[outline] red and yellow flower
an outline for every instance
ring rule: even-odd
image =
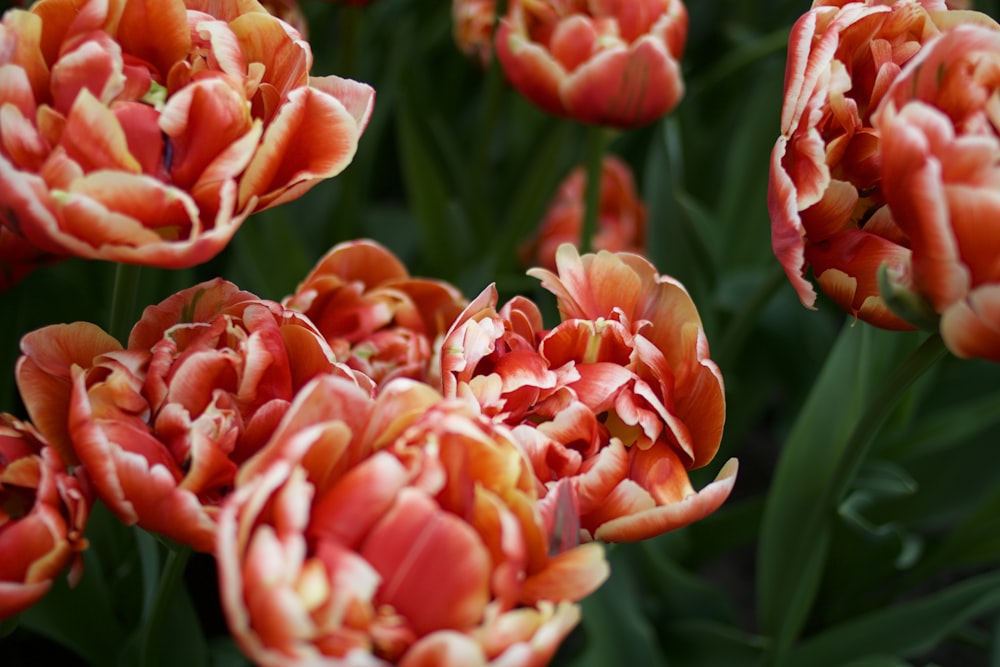
[[[882,190],[894,218],[909,239],[912,252],[911,290],[936,313],[940,314],[940,330],[947,347],[958,356],[984,358],[1000,363],[1000,122],[995,108],[1000,84],[1000,29],[978,25],[957,26],[926,45],[891,85],[873,119],[882,135]]]
[[[55,578],[68,568],[70,585],[75,585],[82,574],[82,551],[88,547],[84,532],[93,497],[85,477],[78,473],[70,472],[58,454],[32,426],[4,413],[0,418],[0,620],[9,617],[36,603],[50,588]]]
[[[221,251],[247,215],[296,198],[321,180],[336,175],[350,163],[372,109],[374,91],[369,86],[335,76],[310,77],[311,48],[292,27],[267,13],[255,0],[226,3],[205,0],[117,1],[40,0],[29,9],[6,11],[0,24],[0,198],[0,223],[44,252],[174,268],[200,264]]]
[[[681,0],[633,0],[629,2],[614,0],[511,0],[505,17],[501,20],[496,37],[497,56],[510,83],[530,101],[547,112],[586,123],[626,128],[644,125],[657,120],[676,106],[683,95],[684,86],[678,61],[686,43],[688,24],[687,11]]]
[[[314,323],[334,350],[338,360],[382,383],[394,377],[427,378],[430,364],[440,339],[466,305],[466,300],[456,288],[442,281],[411,277],[402,262],[386,248],[372,241],[362,240],[339,244],[326,254],[291,296],[284,299],[283,306],[303,313]]]
[[[520,447],[532,463],[537,482],[545,491],[557,488],[561,480],[570,480],[576,495],[582,528],[592,537],[613,542],[644,539],[695,521],[718,508],[729,494],[735,481],[736,461],[727,462],[714,483],[695,493],[687,471],[708,464],[718,450],[726,414],[722,376],[711,358],[697,310],[683,286],[667,276],[660,276],[648,262],[635,254],[602,252],[582,257],[567,243],[556,254],[558,274],[541,269],[529,271],[557,296],[563,322],[545,331],[536,305],[519,298],[496,311],[496,291],[486,290],[458,320],[442,346],[442,386],[445,394],[475,398],[492,418],[512,427]]]
[[[575,602],[595,590],[609,574],[601,545],[570,543],[565,551],[550,551],[554,511],[538,503],[532,472],[506,429],[480,414],[474,403],[443,399],[428,386],[404,379],[391,382],[375,400],[343,380],[322,376],[300,394],[271,443],[245,468],[236,491],[220,515],[217,554],[223,605],[233,637],[257,665],[315,664],[323,660],[369,665],[545,664],[580,616]]]
[[[645,245],[646,209],[638,194],[631,169],[625,162],[613,156],[607,156],[603,159],[597,225],[592,243],[593,249],[644,254]],[[555,270],[556,251],[564,242],[579,246],[585,207],[586,174],[583,167],[577,167],[559,187],[534,239],[521,248],[521,260],[523,264]]]
[[[894,3],[869,0],[863,3],[819,0],[795,25],[790,35],[780,136],[772,152],[768,201],[772,225],[772,247],[804,305],[814,308],[816,292],[805,274],[809,266],[820,288],[843,309],[861,319],[886,329],[906,329],[912,326],[889,310],[879,291],[877,272],[882,265],[902,283],[908,280],[911,241],[886,203],[882,187],[883,163],[880,133],[870,118],[903,66],[941,31],[964,22],[994,23],[987,16],[975,12],[948,11],[943,0],[900,0]]]
[[[299,389],[318,373],[336,372],[354,379],[352,371],[336,366],[330,349],[308,319],[273,302],[262,300],[220,279],[182,291],[148,309],[132,331],[126,349],[101,329],[89,323],[50,326],[25,335],[16,371],[19,390],[35,424],[69,463],[80,463],[86,470],[100,499],[126,524],[137,524],[205,552],[212,548],[217,507],[232,488],[238,467],[266,442]]]

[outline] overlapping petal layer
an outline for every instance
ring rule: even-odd
[[[390,382],[375,400],[338,378],[322,377],[302,391],[271,441],[241,474],[239,487],[220,516],[217,554],[223,603],[233,636],[251,659],[262,665],[317,664],[323,659],[361,665],[545,664],[580,616],[574,602],[592,592],[609,574],[600,545],[580,545],[550,555],[545,511],[537,506],[532,473],[507,430],[481,415],[474,403],[443,399],[426,385],[403,379]]]
[[[514,87],[533,103],[549,113],[572,118],[587,123],[626,128],[648,124],[673,109],[682,98],[684,86],[678,61],[685,45],[688,25],[686,8],[680,0],[634,0],[630,2],[608,2],[512,0],[496,34],[496,53],[508,79]]]
[[[941,31],[963,23],[996,24],[986,15],[968,11],[949,11],[941,0],[916,0],[849,2],[819,1],[794,26],[789,41],[780,136],[772,152],[768,203],[772,223],[772,247],[804,305],[814,307],[816,292],[805,274],[810,267],[821,288],[844,310],[874,325],[889,329],[905,329],[913,326],[890,311],[878,290],[877,271],[883,264],[902,285],[909,281],[910,237],[899,224],[896,209],[887,208],[883,186],[884,162],[880,132],[870,117],[905,64]]]
[[[205,551],[212,549],[217,508],[232,488],[238,467],[261,447],[274,430],[298,389],[317,374],[333,372],[355,380],[354,372],[335,364],[331,350],[313,326],[301,315],[237,289],[233,284],[218,279],[187,289],[148,309],[133,329],[126,348],[94,325],[83,323],[48,326],[24,336],[17,371],[18,386],[30,414],[40,429],[69,460],[83,464],[101,500],[122,519]],[[357,380],[370,391],[372,386],[364,377]]]
[[[84,531],[94,497],[85,477],[79,472],[70,472],[58,454],[31,425],[4,414],[0,416],[0,620],[9,617],[36,603],[49,589],[54,579],[68,568],[70,585],[75,585],[83,572],[81,553],[87,546]]]
[[[565,480],[570,480],[582,526],[588,535],[611,541],[643,539],[689,523],[715,510],[728,495],[735,480],[736,461],[726,464],[715,482],[696,494],[686,471],[709,463],[719,448],[725,416],[725,399],[721,374],[712,360],[697,311],[684,287],[635,254],[602,252],[581,257],[568,243],[557,251],[557,274],[540,268],[529,271],[557,296],[563,322],[545,331],[536,305],[519,297],[496,311],[496,290],[489,289],[472,302],[448,335],[442,349],[442,385],[445,395],[475,398],[489,416],[512,427],[518,444],[531,462],[541,493],[550,494]]]
[[[27,10],[9,10],[0,26],[0,224],[43,252],[174,268],[200,264],[221,251],[248,214],[296,198],[320,180],[336,175],[351,161],[372,109],[373,89],[363,84],[336,77],[310,78],[311,49],[294,28],[267,13],[255,0],[238,3],[168,0],[162,2],[41,0]]]

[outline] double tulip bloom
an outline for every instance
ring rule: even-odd
[[[820,288],[844,310],[869,323],[888,329],[907,329],[913,326],[890,310],[879,290],[878,273],[881,266],[897,281],[907,282],[910,270],[911,242],[905,217],[888,202],[884,184],[902,165],[889,161],[883,151],[882,132],[872,117],[903,67],[941,32],[961,23],[995,24],[987,16],[975,12],[949,11],[942,0],[901,0],[891,3],[869,0],[863,3],[819,0],[795,25],[790,35],[780,136],[772,152],[768,203],[772,224],[772,247],[804,305],[814,308],[816,293],[805,272],[810,268]]]
[[[955,27],[924,46],[889,88],[874,120],[882,135],[882,187],[885,199],[901,229],[907,234],[912,253],[911,272],[908,288],[932,312],[940,315],[939,328],[945,343],[957,356],[985,358],[1000,363],[1000,130],[995,107],[1000,86],[1000,28],[971,24]]]
[[[721,374],[711,358],[697,310],[683,286],[667,276],[660,276],[648,262],[635,254],[602,252],[581,257],[568,243],[557,251],[557,275],[546,270],[531,270],[557,298],[563,321],[551,330],[544,330],[537,305],[517,297],[497,312],[495,290],[489,289],[473,302],[451,330],[442,347],[442,385],[445,395],[474,398],[491,417],[510,426],[533,468],[542,494],[555,492],[565,480],[571,483],[583,536],[609,541],[630,541],[648,538],[690,523],[714,511],[728,497],[736,477],[736,460],[726,463],[715,481],[696,494],[686,471],[709,463],[719,448],[725,416],[725,399]]]
[[[125,348],[100,328],[85,322],[47,327],[25,335],[16,372],[18,386],[32,421],[68,463],[79,464],[87,471],[98,497],[125,523],[138,525],[205,552],[212,550],[217,508],[231,490],[239,466],[265,444],[299,389],[318,373],[337,373],[355,381],[356,375],[348,368],[336,365],[330,348],[312,324],[299,314],[240,290],[231,284],[217,279],[183,291],[148,309],[133,329]],[[370,392],[372,384],[362,377],[358,382]]]
[[[311,48],[292,27],[267,13],[255,0],[227,3],[204,0],[116,1],[40,0],[28,10],[9,10],[0,24],[0,206],[2,226],[43,252],[173,268],[196,265],[219,253],[248,215],[296,198],[319,181],[337,174],[349,164],[373,107],[373,90],[366,85],[334,76],[310,77]]]
[[[387,249],[370,241],[352,241],[336,246],[324,256],[291,296],[282,301],[285,307],[301,312],[314,323],[332,348],[338,360],[363,373],[379,384],[399,376],[425,380],[434,372],[431,364],[441,337],[466,305],[466,300],[456,288],[441,281],[411,277],[403,264]]]
[[[507,429],[481,414],[476,403],[444,399],[426,385],[403,379],[390,382],[375,400],[343,380],[324,376],[303,390],[266,448],[244,470],[245,477],[220,516],[217,555],[223,606],[234,638],[257,665],[355,664],[359,665],[454,666],[497,664],[546,664],[580,616],[575,602],[593,591],[607,578],[608,568],[600,544],[570,545],[564,550],[551,550],[549,537],[556,523],[555,506],[539,506],[532,473]]]
[[[595,250],[644,254],[646,223],[646,209],[638,194],[632,172],[627,164],[614,156],[605,156],[602,164],[597,227],[592,243]],[[522,264],[556,270],[556,250],[564,243],[578,244],[583,224],[585,204],[586,174],[583,167],[577,167],[559,187],[534,238],[520,249]]]
[[[678,61],[685,45],[688,25],[686,8],[680,0],[511,0],[505,17],[501,20],[496,37],[497,56],[510,83],[529,100],[548,113],[577,120],[584,123],[629,128],[651,123],[673,109],[681,99],[684,87]]]
[[[86,477],[69,471],[59,455],[32,426],[3,413],[0,417],[0,620],[9,617],[36,603],[50,588],[54,579],[68,568],[70,585],[75,585],[82,574],[82,552],[87,546],[84,531],[93,499]]]

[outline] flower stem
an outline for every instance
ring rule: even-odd
[[[115,270],[109,326],[109,333],[125,345],[132,324],[134,320],[134,312],[138,290],[141,267],[133,264],[118,263]]]
[[[600,202],[602,168],[605,138],[604,128],[594,125],[585,127],[585,152],[584,161],[586,172],[585,207],[584,217],[580,239],[580,253],[587,253],[593,251],[593,238],[596,232]]]
[[[191,553],[191,547],[171,544],[164,567],[161,573],[150,612],[143,625],[140,646],[140,663],[141,667],[151,667],[157,663],[157,656],[160,652],[158,645],[162,639],[159,635],[159,630],[165,626],[165,618],[173,601],[175,592],[181,581],[186,565]]]

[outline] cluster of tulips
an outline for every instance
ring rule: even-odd
[[[471,300],[446,281],[412,277],[398,257],[372,240],[338,244],[281,302],[263,299],[221,279],[200,283],[147,308],[122,342],[92,322],[56,323],[23,336],[15,376],[26,414],[0,416],[0,618],[12,617],[40,600],[62,573],[79,582],[92,503],[180,548],[213,554],[228,632],[257,664],[462,665],[545,665],[581,617],[579,603],[609,577],[603,543],[649,539],[703,518],[721,506],[736,483],[736,460],[722,464],[714,481],[696,491],[687,473],[713,462],[725,423],[725,390],[695,306],[684,286],[642,258],[646,215],[627,165],[608,155],[594,172],[576,171],[562,185],[535,237],[522,247],[523,262],[557,301],[560,321],[548,327],[536,302],[519,295],[502,304],[492,284]],[[44,0],[3,14],[0,35],[0,287],[11,290],[29,272],[69,256],[167,268],[204,264],[227,245],[248,215],[290,201],[351,164],[376,97],[370,85],[335,76],[314,76],[305,23],[295,2],[183,0]],[[791,32],[780,134],[771,162],[769,201],[774,252],[807,307],[817,299],[807,271],[838,306],[877,327],[938,329],[954,354],[1000,361],[1000,106],[1000,27],[982,13],[948,8],[943,0],[816,1]],[[460,49],[485,66],[496,56],[510,84],[545,112],[589,124],[626,129],[654,122],[679,104],[684,90],[679,61],[689,26],[681,0],[511,0],[500,18],[491,0],[454,0],[455,37]],[[596,229],[586,230],[585,192],[597,187]]]
[[[610,574],[602,542],[642,540],[693,522],[720,507],[735,483],[736,461],[723,465],[715,482],[696,492],[687,471],[710,463],[719,446],[725,418],[725,393],[696,309],[684,287],[629,250],[641,251],[645,214],[627,165],[609,156],[604,162],[597,254],[577,252],[586,176],[571,174],[523,258],[558,302],[561,322],[548,329],[535,302],[519,296],[500,306],[493,285],[470,301],[444,281],[417,278],[385,247],[364,239],[337,245],[282,302],[262,299],[221,278],[195,285],[147,308],[123,342],[92,322],[52,324],[23,336],[15,376],[27,416],[3,415],[0,436],[0,617],[9,617],[38,602],[65,570],[74,584],[82,577],[88,514],[98,501],[122,522],[154,533],[178,548],[210,553],[217,561],[220,603],[232,635],[245,654],[259,664],[313,664],[324,656],[361,664],[543,664],[580,619],[579,601],[599,587]],[[5,289],[43,265],[71,256],[169,268],[197,265],[220,253],[249,214],[292,200],[350,164],[373,109],[374,89],[346,78],[310,76],[312,53],[302,31],[255,2],[44,0],[4,14],[0,39],[0,255]],[[501,33],[512,80],[545,109],[591,122],[628,126],[651,122],[678,102],[682,85],[676,61],[687,28],[682,4],[647,2],[639,16],[612,5],[590,15],[583,5],[513,3]],[[568,48],[589,34],[590,48],[613,61],[587,74],[584,53],[551,55],[533,32],[556,33]],[[597,108],[587,100],[625,70],[654,73],[663,80],[625,77],[619,98]],[[289,21],[301,16],[290,3],[273,3]]]

